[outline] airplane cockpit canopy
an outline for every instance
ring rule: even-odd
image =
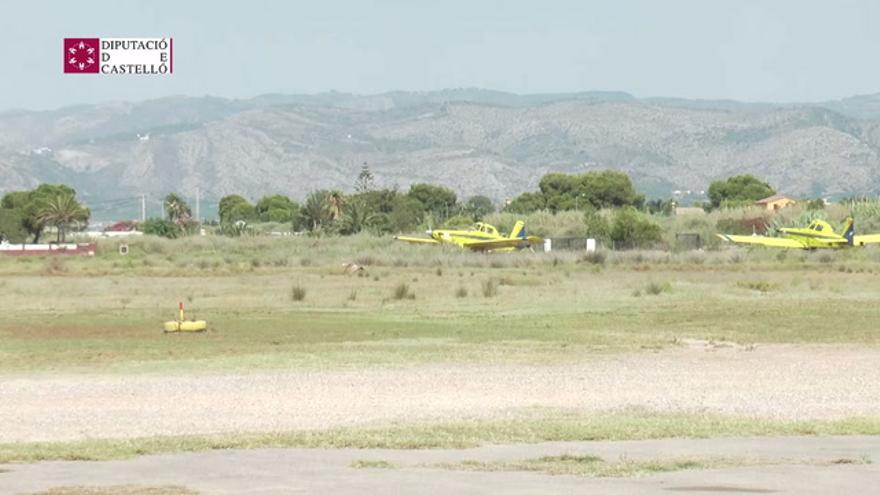
[[[820,220],[814,220],[809,227],[810,229],[815,231],[820,232],[828,231],[833,232],[829,224],[824,221]]]
[[[493,226],[486,224],[480,222],[475,225],[475,229],[481,232],[488,234],[497,235],[497,230]]]

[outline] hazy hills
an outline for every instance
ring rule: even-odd
[[[710,180],[745,171],[765,178],[780,191],[809,197],[880,192],[880,95],[855,97],[826,103],[794,105],[652,98],[640,100],[625,93],[604,92],[540,95],[517,95],[493,91],[464,89],[422,93],[400,92],[364,96],[333,93],[314,95],[265,95],[246,100],[177,97],[143,102],[80,106],[44,112],[19,111],[0,113],[0,192],[30,187],[42,181],[70,183],[94,205],[107,204],[107,217],[136,205],[127,199],[144,192],[154,198],[173,190],[192,196],[197,186],[208,203],[232,192],[252,197],[278,191],[299,198],[320,187],[350,190],[362,163],[367,161],[381,185],[407,187],[411,182],[424,181],[445,184],[464,196],[483,193],[499,201],[536,187],[537,181],[547,171],[575,172],[604,168],[624,169],[648,195],[666,197],[675,189],[705,190]]]

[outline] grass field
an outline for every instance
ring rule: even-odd
[[[831,252],[799,252],[733,249],[690,252],[511,253],[485,254],[395,244],[390,238],[356,236],[352,238],[192,238],[173,241],[150,238],[132,240],[129,256],[117,255],[117,242],[102,241],[95,258],[0,258],[0,376],[35,376],[60,373],[243,373],[262,370],[353,369],[447,363],[566,365],[603,353],[650,352],[677,345],[678,338],[720,340],[759,345],[767,343],[877,345],[877,303],[880,299],[880,249]],[[0,445],[0,462],[51,459],[102,459],[163,452],[286,446],[423,448],[476,446],[484,443],[784,434],[878,434],[877,418],[864,417],[838,421],[800,421],[665,414],[650,412],[583,415],[347,428],[321,431],[278,432]],[[188,307],[188,316],[208,320],[210,331],[203,334],[162,334],[162,322],[175,318],[179,300]],[[364,271],[345,275],[343,263],[362,264]]]
[[[103,242],[96,258],[0,258],[0,338],[0,372],[98,371],[239,370],[304,367],[396,366],[429,362],[461,362],[551,364],[579,359],[587,353],[662,348],[681,338],[728,340],[743,343],[877,343],[875,302],[880,300],[880,250],[817,253],[737,249],[703,252],[612,252],[591,258],[572,252],[479,254],[426,247],[400,246],[385,238],[363,237],[335,238],[134,240],[128,257],[116,255],[116,242]],[[161,322],[175,318],[178,300],[186,304],[189,316],[209,320],[210,333],[191,335],[163,335]],[[359,262],[366,270],[354,275],[343,274],[342,263]]]

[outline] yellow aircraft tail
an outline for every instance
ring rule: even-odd
[[[508,238],[513,239],[518,238],[525,239],[527,238],[526,234],[525,225],[525,221],[519,220],[521,221],[517,221],[510,233]]]
[[[854,221],[852,217],[848,217],[844,222],[843,229],[844,231],[843,236],[847,241],[848,245],[853,245],[855,236]]]

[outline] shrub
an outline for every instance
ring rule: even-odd
[[[778,284],[773,283],[765,281],[739,281],[736,283],[737,287],[758,291],[764,293],[768,292],[777,288]]]
[[[646,295],[659,295],[666,292],[671,292],[672,288],[671,284],[668,282],[660,283],[652,281],[645,286],[644,291]]]
[[[175,223],[169,220],[158,218],[149,218],[141,224],[141,229],[144,234],[153,235],[173,239],[179,237],[182,233],[182,229]]]
[[[585,254],[580,257],[579,262],[583,262],[596,265],[604,265],[606,261],[606,256],[603,252],[599,251],[592,251]]]
[[[375,257],[371,255],[364,255],[356,258],[354,262],[358,265],[363,266],[369,266],[376,265],[377,261]]]
[[[291,299],[296,302],[303,301],[306,296],[306,292],[307,292],[305,288],[299,285],[294,285],[291,290]]]
[[[468,296],[468,292],[466,288],[462,286],[461,286],[456,290],[455,295],[458,298],[464,298]]]
[[[610,236],[611,228],[605,217],[596,209],[588,207],[584,214],[584,222],[586,226],[586,233],[587,237],[594,238],[601,242],[606,242]]]
[[[647,247],[661,240],[662,231],[661,227],[649,218],[645,217],[633,208],[625,208],[618,211],[615,215],[611,231],[610,236],[616,248],[632,248]]]
[[[402,283],[395,287],[393,294],[393,298],[396,300],[411,299],[409,300],[415,299],[415,295],[410,289],[406,283]]]
[[[482,292],[484,297],[488,298],[496,296],[498,291],[498,283],[495,279],[491,278],[482,282]]]
[[[768,219],[762,216],[737,219],[729,218],[722,218],[716,222],[716,231],[720,233],[739,235],[749,235],[754,234],[763,235],[767,233],[768,227]]]

